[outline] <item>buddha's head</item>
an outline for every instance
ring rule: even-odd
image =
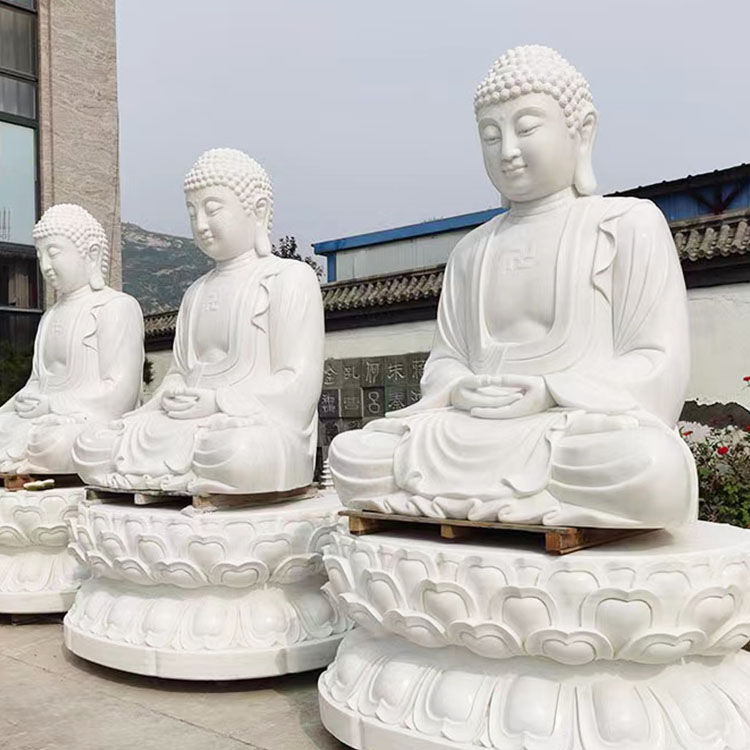
[[[495,62],[487,76],[477,88],[474,103],[485,166],[490,179],[506,201],[523,202],[542,198],[569,187],[574,187],[579,195],[588,195],[594,192],[596,184],[592,166],[592,151],[596,133],[598,117],[588,84],[581,74],[556,51],[544,46],[532,45],[511,49]]]
[[[33,236],[42,273],[47,281],[60,293],[67,294],[89,285],[94,291],[106,287],[105,279],[109,272],[110,252],[106,235],[101,225],[88,211],[75,204],[59,204],[48,208],[33,229]]]
[[[237,257],[252,249],[259,255],[268,255],[271,250],[269,235],[273,214],[273,199],[270,179],[261,165],[244,153],[235,149],[222,148],[209,150],[199,157],[185,178],[184,187],[193,236],[202,251],[216,261],[227,260]]]

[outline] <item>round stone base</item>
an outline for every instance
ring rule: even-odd
[[[0,612],[7,614],[26,614],[66,612],[72,605],[77,591],[86,574],[85,569],[67,549],[69,539],[68,520],[76,513],[79,502],[83,500],[86,491],[81,487],[54,489],[34,492],[24,491],[0,491]]]
[[[319,589],[289,591],[282,588],[233,592],[199,590],[187,591],[171,587],[158,587],[148,590],[99,579],[84,584],[77,597],[75,606],[65,619],[64,635],[66,647],[80,657],[105,666],[133,673],[173,679],[220,680],[258,678],[317,669],[328,665],[333,659],[342,636],[341,632],[331,634],[331,604]],[[301,638],[305,625],[308,632],[320,632],[320,637]],[[290,643],[279,644],[278,630],[284,630]]]
[[[329,664],[349,623],[339,613],[329,592],[320,553],[337,522],[338,499],[321,496],[311,499],[263,507],[204,513],[170,507],[83,503],[73,524],[73,549],[89,565],[94,576],[82,586],[64,624],[66,646],[77,655],[93,662],[134,673],[175,679],[222,680],[265,677],[320,668]]]
[[[692,657],[670,665],[639,664],[620,661],[596,662],[582,666],[563,665],[542,657],[518,657],[499,660],[482,658],[457,647],[434,649],[420,647],[398,637],[374,638],[364,630],[356,630],[345,637],[335,661],[319,679],[321,717],[328,731],[355,750],[421,750],[487,748],[502,750],[697,750],[747,750],[750,746],[750,655],[745,651],[723,657]]]

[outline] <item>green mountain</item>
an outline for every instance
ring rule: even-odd
[[[137,225],[123,222],[122,227],[123,290],[138,300],[145,314],[177,309],[185,291],[192,282],[211,268],[211,261],[197,248],[192,239],[146,230]]]

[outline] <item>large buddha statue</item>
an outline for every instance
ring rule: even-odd
[[[497,61],[476,91],[475,110],[486,172],[510,209],[469,233],[455,246],[446,268],[434,345],[424,371],[421,401],[358,430],[340,434],[330,447],[331,472],[342,501],[350,507],[393,513],[482,520],[606,527],[665,527],[695,520],[697,511],[697,480],[692,456],[675,429],[688,381],[689,341],[686,294],[677,253],[663,214],[648,200],[596,197],[591,157],[598,121],[588,84],[576,69],[549,47],[529,46],[512,49]]]
[[[171,367],[152,399],[117,423],[82,435],[73,450],[77,469],[89,484],[117,489],[205,493],[268,493],[294,490],[311,484],[317,436],[317,407],[323,372],[323,303],[315,274],[307,264],[273,256],[268,234],[273,212],[271,183],[263,167],[243,153],[232,149],[213,149],[200,156],[183,182],[195,242],[217,265],[187,290],[179,310]]]
[[[71,474],[75,472],[71,458],[72,444],[82,430],[96,423],[106,423],[137,406],[141,386],[143,359],[143,322],[140,307],[134,298],[105,286],[109,263],[109,247],[103,228],[87,211],[77,205],[61,204],[48,209],[34,228],[33,234],[42,273],[57,293],[57,302],[42,315],[36,336],[31,376],[25,386],[0,408],[0,474]]]

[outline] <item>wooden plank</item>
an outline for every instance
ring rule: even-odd
[[[354,535],[362,535],[380,531],[387,525],[382,521],[376,519],[364,518],[353,516],[349,516],[349,531]]]
[[[180,496],[160,494],[155,494],[140,492],[136,492],[132,494],[134,504],[140,506],[156,504],[178,500],[186,502],[190,499],[186,496]]]
[[[3,475],[3,479],[4,489],[10,491],[15,491],[22,490],[24,484],[34,481],[34,478],[30,475],[8,474],[10,475]]]
[[[556,526],[545,526],[537,524],[507,523],[480,521],[474,521],[462,519],[456,519],[434,518],[422,516],[411,516],[396,514],[389,514],[372,511],[362,511],[345,509],[339,512],[340,516],[367,518],[378,520],[418,524],[435,525],[447,524],[453,526],[463,526],[473,528],[485,528],[489,529],[526,531],[534,533],[544,533],[555,530],[565,531],[574,527]]]
[[[470,527],[453,525],[444,523],[440,524],[440,535],[442,538],[451,540],[464,538],[471,535],[472,531]]]
[[[551,531],[545,535],[546,552],[561,555],[629,538],[651,532],[656,529],[621,529],[587,528],[573,528],[568,532]]]
[[[54,483],[53,487],[64,488],[71,487],[82,486],[82,482],[78,475],[74,474],[2,474],[4,490],[13,491],[24,490],[24,485],[33,482],[39,482],[52,480]]]
[[[419,526],[438,527],[442,538],[451,540],[464,538],[472,534],[474,530],[505,532],[524,532],[543,536],[546,552],[561,555],[647,533],[655,529],[613,529],[546,526],[539,524],[511,524],[483,521],[471,521],[463,519],[444,519],[381,513],[369,511],[342,510],[339,515],[348,517],[350,532],[355,535],[374,533],[401,528],[401,530]]]
[[[299,500],[314,496],[317,491],[311,484],[294,490],[279,492],[236,494],[214,494],[210,493],[192,496],[192,505],[196,510],[207,511],[225,510],[233,508],[246,507],[284,502],[288,500]]]
[[[137,505],[149,505],[169,502],[180,503],[184,505],[189,505],[191,499],[189,495],[175,493],[139,492],[94,486],[86,486],[86,496],[88,501],[103,502],[131,502]]]

